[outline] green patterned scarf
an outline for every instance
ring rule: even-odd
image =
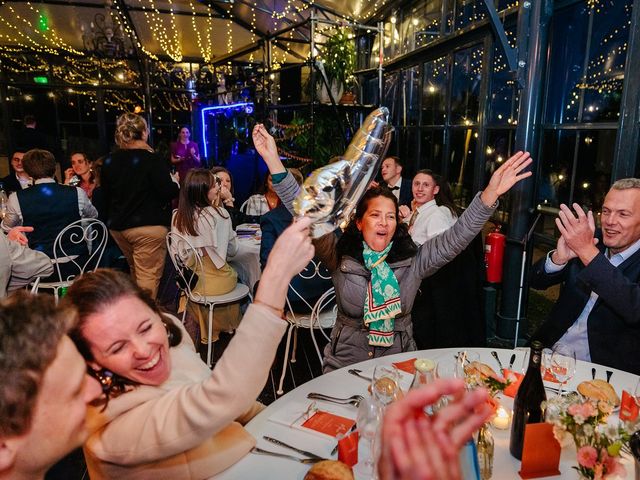
[[[377,252],[369,248],[367,244],[363,241],[363,254],[365,266],[371,273],[371,278],[367,289],[364,307],[364,323],[369,329],[368,339],[369,345],[387,347],[392,346],[394,339],[394,319],[401,311],[401,305],[399,285],[395,275],[385,260],[394,242],[391,242],[382,252]]]

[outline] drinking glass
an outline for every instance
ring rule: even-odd
[[[557,343],[553,348],[551,356],[549,370],[559,383],[558,396],[561,396],[563,387],[571,378],[572,380],[576,367],[576,354],[574,349],[570,345]]]
[[[382,417],[382,412],[383,406],[371,396],[366,396],[359,404],[356,421],[359,434],[359,438],[363,441],[363,448],[360,453],[362,460],[363,475],[370,477],[374,470],[376,462],[376,457],[374,449],[376,437],[378,433]]]
[[[640,407],[640,378],[639,378],[634,391],[634,396],[636,404]]]
[[[376,401],[385,406],[397,399],[400,393],[399,381],[400,377],[397,369],[393,366],[377,365],[374,370],[371,387],[372,395]]]

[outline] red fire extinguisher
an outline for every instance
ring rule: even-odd
[[[487,235],[485,242],[485,262],[487,274],[487,281],[490,283],[501,283],[502,279],[503,263],[504,252],[506,241],[506,236],[500,232],[501,228],[501,225],[496,225],[494,230]]]

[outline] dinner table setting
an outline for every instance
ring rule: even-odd
[[[278,478],[287,479],[303,479],[311,466],[319,461],[340,459],[352,464],[354,479],[374,479],[379,428],[385,405],[403,396],[417,381],[419,370],[422,384],[437,378],[464,378],[469,388],[486,385],[489,389],[496,413],[460,453],[464,478],[475,479],[557,478],[568,479],[593,478],[601,459],[591,458],[595,435],[603,431],[598,441],[606,440],[604,428],[618,435],[603,452],[610,472],[617,473],[603,478],[640,478],[628,445],[629,435],[638,429],[638,405],[640,401],[640,385],[638,376],[608,367],[579,360],[549,349],[543,351],[541,369],[546,397],[546,421],[526,431],[522,463],[510,454],[510,438],[515,396],[529,365],[530,349],[451,348],[408,352],[372,359],[319,376],[280,397],[244,426],[257,439],[256,447],[240,461],[216,477],[222,479]],[[589,389],[604,386],[612,400],[588,402]],[[577,442],[588,428],[591,433],[590,445]],[[426,415],[437,414],[437,404],[425,410]],[[595,411],[584,412],[588,405],[596,405]],[[486,377],[473,375],[489,371]],[[640,434],[630,438],[640,442]],[[569,434],[574,434],[578,448]]]

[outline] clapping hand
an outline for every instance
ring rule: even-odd
[[[409,207],[405,205],[401,205],[400,207],[399,205],[399,214],[401,219],[403,220],[410,217],[412,213],[410,208]]]
[[[488,418],[492,412],[487,402],[488,392],[481,388],[466,393],[464,381],[457,379],[440,379],[422,388],[410,391],[406,397],[390,405],[387,409],[383,420],[380,459],[378,466],[378,472],[381,480],[408,480],[419,479],[456,480],[461,478],[459,459],[460,449],[471,436]],[[435,415],[427,416],[424,412],[425,407],[437,403],[443,395],[450,395],[455,398]]]
[[[561,234],[555,256],[552,260],[556,263],[560,264],[565,263],[572,258],[579,257],[586,266],[599,252],[596,246],[598,239],[594,238],[595,230],[595,220],[591,210],[586,215],[584,211],[576,202],[573,205],[575,215],[567,205],[561,204],[559,214],[555,221],[558,228]]]
[[[493,174],[488,185],[481,196],[484,203],[489,206],[494,204],[497,200],[499,196],[505,193],[519,181],[532,175],[531,171],[520,173],[532,163],[529,152],[523,152],[519,151],[511,157],[499,168]]]

